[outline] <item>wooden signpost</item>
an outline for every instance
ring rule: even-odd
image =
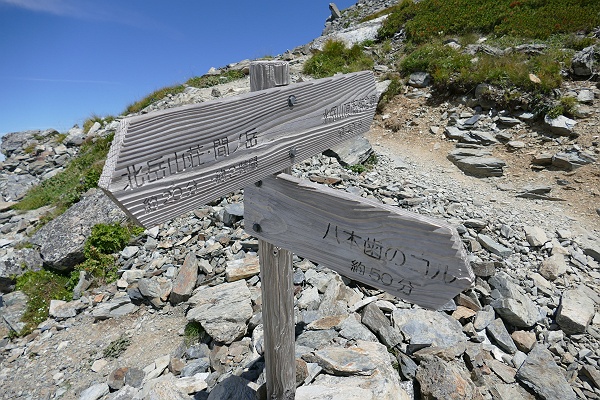
[[[260,238],[330,268],[347,277],[383,290],[398,297],[428,308],[438,309],[463,290],[471,285],[475,277],[465,260],[466,254],[459,236],[454,228],[442,221],[403,210],[284,174],[274,177],[264,178],[259,185],[245,188],[244,197],[245,213],[244,220],[247,231]]]
[[[252,92],[242,96],[177,108],[125,119],[116,133],[100,180],[99,185],[125,212],[141,225],[149,227],[168,220],[244,187],[245,229],[259,238],[267,391],[268,399],[294,399],[295,388],[294,319],[291,251],[331,268],[346,276],[428,308],[439,308],[475,280],[456,230],[444,222],[384,205],[293,177],[280,172],[294,164],[369,130],[378,101],[372,72],[361,72],[290,85],[287,63],[278,62],[251,63],[250,74]]]
[[[240,96],[171,109],[125,119],[120,123],[98,185],[128,214],[143,227],[150,227],[192,210],[312,156],[353,137],[368,131],[374,115],[377,99],[373,73],[360,72],[253,92]]]

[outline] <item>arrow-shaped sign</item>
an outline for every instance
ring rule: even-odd
[[[369,131],[378,99],[372,72],[359,72],[249,93],[241,96],[181,107],[129,118],[122,121],[116,133],[98,185],[127,213],[142,226],[149,227],[175,217],[252,183],[334,146],[354,136]]]
[[[245,213],[244,220],[246,230],[255,236],[330,268],[341,274],[422,306],[434,309],[438,309],[463,290],[471,286],[474,280],[474,275],[466,260],[466,252],[456,229],[444,221],[403,210],[281,173],[276,177],[268,177],[244,190]]]

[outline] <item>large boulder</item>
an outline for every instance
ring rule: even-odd
[[[14,250],[11,248],[4,256],[0,257],[0,292],[6,293],[12,291],[14,288],[14,278],[19,276],[29,270],[39,270],[42,266],[42,260],[38,251],[34,249],[25,248],[20,250]]]
[[[594,55],[595,51],[594,46],[589,46],[578,52],[573,56],[571,64],[572,70],[574,75],[584,77],[588,77],[593,74],[594,64]]]
[[[124,221],[127,216],[104,193],[96,189],[91,189],[79,202],[75,204],[64,213],[44,226],[32,236],[31,242],[39,246],[44,265],[57,270],[69,270],[84,260],[83,250],[85,241],[90,234],[93,226],[102,223],[107,224]]]
[[[49,129],[45,130],[33,130],[9,133],[3,136],[2,135],[0,149],[3,154],[8,157],[32,143],[40,139],[53,135],[57,133],[54,129]]]

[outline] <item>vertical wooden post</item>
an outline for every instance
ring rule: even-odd
[[[295,334],[292,254],[288,251],[277,247],[266,241],[259,239],[259,252],[264,334],[264,349],[267,395],[269,400],[293,400],[295,396]],[[289,84],[289,71],[287,63],[278,61],[269,61],[265,62],[253,62],[250,66],[250,86],[252,91],[260,90]],[[291,167],[282,172],[291,173]]]

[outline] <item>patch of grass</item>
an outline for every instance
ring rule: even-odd
[[[466,92],[472,89],[479,83],[487,83],[505,89],[517,88],[529,92],[549,93],[553,89],[559,87],[562,82],[561,70],[568,58],[568,54],[554,49],[549,49],[545,54],[529,55],[515,52],[501,56],[493,56],[481,53],[473,62],[473,57],[437,42],[420,45],[399,63],[399,69],[405,75],[415,72],[422,71],[428,72],[432,75],[435,87],[450,88],[460,92]],[[536,83],[530,78],[530,74],[536,75],[542,82]]]
[[[551,107],[547,110],[547,114],[550,118],[554,119],[561,115],[572,117],[575,115],[578,102],[576,98],[568,96],[564,96],[566,97],[561,97],[559,101],[555,105]]]
[[[546,39],[552,35],[580,31],[590,31],[600,24],[600,2],[589,0],[516,0],[512,1],[482,0],[475,2],[464,0],[426,0],[416,3],[405,0],[394,7],[377,34],[380,39],[391,37],[404,26],[408,39],[418,43],[423,43],[435,36],[445,35],[461,35],[475,32],[483,34],[508,35],[539,39]]]
[[[246,77],[243,71],[233,70],[229,70],[219,75],[204,75],[190,78],[185,83],[186,85],[199,88],[207,88]],[[164,98],[169,95],[175,95],[183,92],[186,86],[182,84],[168,86],[157,90],[140,100],[128,106],[124,112],[124,114],[130,114],[139,112],[153,103],[163,99]]]
[[[36,143],[31,143],[33,144],[30,144],[23,149],[24,153],[29,155],[33,154],[37,145]]]
[[[34,187],[30,189],[22,200],[12,207],[18,210],[31,210],[50,205],[56,207],[55,215],[59,215],[71,205],[79,200],[82,194],[91,188],[96,186],[112,141],[112,135],[85,143],[81,146],[79,155],[71,161],[64,171]]]
[[[246,75],[242,71],[234,70],[229,70],[218,75],[202,75],[204,76],[190,78],[186,83],[187,85],[199,88],[207,88],[221,84],[226,83],[240,79],[244,78]]]
[[[116,359],[124,353],[131,343],[131,339],[125,336],[120,336],[119,338],[111,342],[103,351],[103,358]]]
[[[304,64],[303,73],[311,75],[316,78],[320,78],[332,76],[337,72],[346,73],[355,72],[365,70],[369,70],[373,68],[374,62],[370,56],[364,53],[363,48],[357,44],[348,49],[343,42],[330,40],[324,44],[322,51],[316,53]]]
[[[188,347],[196,343],[201,342],[208,338],[208,334],[206,333],[204,329],[199,322],[195,321],[191,321],[186,324],[184,331],[184,344]]]
[[[364,163],[360,164],[355,164],[348,167],[348,169],[355,173],[360,174],[364,172],[372,170],[375,165],[377,164],[378,160],[376,154],[372,153],[369,157]]]
[[[175,85],[173,86],[164,87],[153,92],[142,99],[128,106],[124,112],[124,114],[130,114],[139,112],[153,103],[162,99],[170,94],[173,95],[178,94],[183,92],[185,88],[183,85]]]
[[[70,301],[72,298],[72,293],[66,288],[70,277],[48,270],[43,269],[38,271],[28,271],[16,278],[16,289],[24,292],[29,298],[26,311],[22,319],[26,324],[22,331],[17,333],[22,336],[29,333],[48,317],[49,304],[51,299]]]
[[[57,135],[56,135],[55,139],[54,139],[56,143],[60,144],[64,142],[68,135],[64,133],[62,133]]]
[[[93,226],[91,232],[84,245],[84,255],[86,260],[75,267],[72,276],[71,284],[74,288],[79,276],[79,271],[87,271],[99,284],[103,284],[115,281],[118,277],[113,254],[122,250],[128,243],[132,236],[138,235],[143,232],[143,228],[133,225],[122,225],[118,223],[111,224],[98,224]]]

